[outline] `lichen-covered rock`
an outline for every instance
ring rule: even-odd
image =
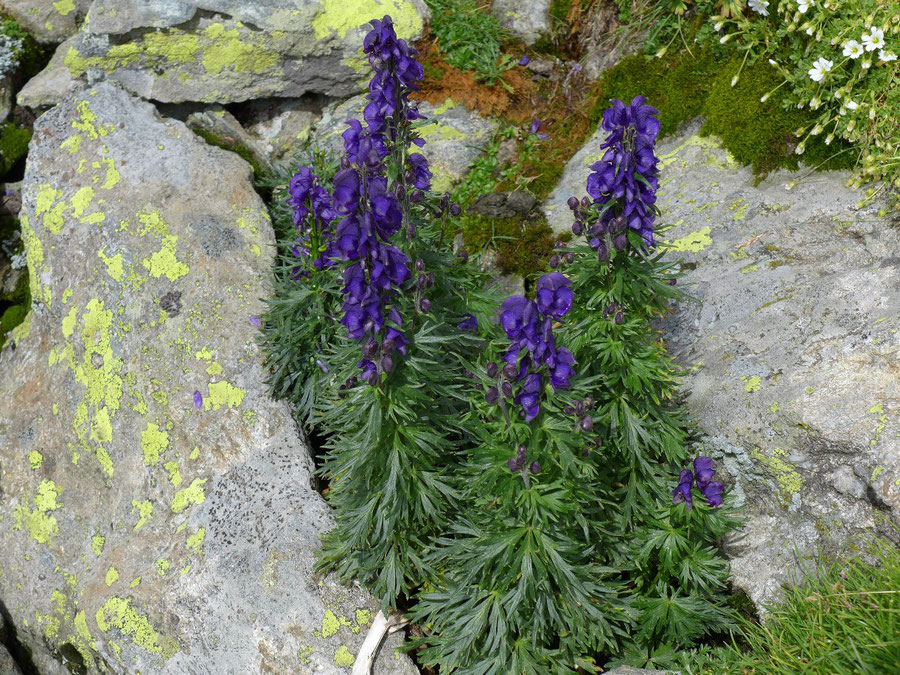
[[[20,104],[33,107],[44,105],[66,79],[115,80],[140,97],[163,102],[195,101],[225,103],[268,97],[295,97],[311,91],[343,97],[361,90],[360,76],[369,68],[361,52],[361,42],[370,20],[391,14],[399,37],[415,38],[421,35],[428,12],[423,0],[260,0],[252,3],[241,0],[172,0],[148,2],[144,0],[94,0],[82,31],[60,46],[46,71],[29,83],[19,95]]]
[[[509,32],[520,38],[527,44],[533,44],[540,36],[549,32],[550,28],[550,18],[549,13],[551,0],[493,0],[493,14]]]
[[[321,114],[321,108],[314,101],[300,100],[291,100],[273,104],[268,101],[257,110],[252,111],[246,124],[247,131],[256,139],[267,154],[271,161],[278,162],[289,160],[301,150],[309,139],[311,130]]]
[[[798,559],[815,555],[817,547],[834,553],[859,536],[877,529],[891,535],[890,520],[900,524],[900,378],[897,367],[900,342],[900,231],[878,212],[879,205],[857,208],[861,193],[845,188],[846,173],[815,173],[788,191],[785,186],[800,176],[780,171],[756,186],[748,168],[740,168],[715,139],[696,136],[697,125],[660,145],[662,223],[673,225],[664,235],[670,255],[684,258],[686,290],[699,301],[680,303],[662,326],[670,350],[689,371],[684,383],[691,412],[708,435],[702,449],[719,460],[747,508],[748,522],[729,546],[734,582],[758,603],[772,599]],[[573,159],[545,210],[559,230],[572,221],[565,201],[573,194],[582,197],[589,166],[600,152],[597,137]]]
[[[419,111],[427,119],[427,123],[418,128],[418,132],[426,144],[419,151],[425,156],[433,173],[432,188],[439,192],[446,191],[466,174],[497,127],[497,121],[482,117],[449,99],[439,106],[423,101],[419,103]],[[311,136],[319,146],[329,150],[339,156],[343,153],[343,140],[341,135],[347,128],[346,121],[351,118],[362,119],[362,112],[367,102],[364,95],[359,95],[326,108]]]
[[[41,43],[58,43],[75,34],[84,19],[92,0],[0,0],[0,12],[10,16],[15,20]]]
[[[0,525],[0,596],[40,672],[59,673],[64,659],[77,671],[162,673],[347,672],[376,608],[368,593],[313,576],[314,553],[321,533],[331,525],[328,509],[311,485],[311,459],[286,406],[268,398],[253,322],[268,294],[274,237],[263,202],[252,189],[250,167],[236,155],[207,145],[180,122],[159,117],[153,107],[103,82],[44,114],[36,123],[23,189],[22,221],[34,304],[30,316],[0,355]],[[395,658],[396,635],[380,658],[379,672],[415,672],[407,657]]]

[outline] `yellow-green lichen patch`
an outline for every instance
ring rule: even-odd
[[[876,446],[880,440],[882,434],[887,425],[888,419],[883,403],[879,402],[868,409],[869,414],[877,415],[879,422],[875,430],[874,436],[870,441],[870,446]]]
[[[311,662],[311,657],[314,652],[314,647],[309,645],[301,645],[298,651],[298,657],[301,664],[306,665]]]
[[[106,177],[101,189],[108,190],[116,186],[121,181],[121,174],[115,167],[114,160],[111,158],[105,158],[100,161],[106,166]]]
[[[36,470],[40,469],[43,463],[43,456],[39,451],[34,450],[29,453],[28,457],[29,463],[32,469]]]
[[[161,249],[141,261],[144,268],[148,270],[152,277],[158,278],[164,275],[171,281],[175,281],[189,273],[189,266],[177,259],[176,250],[178,237],[173,235],[164,235],[161,244]]]
[[[727,169],[737,169],[739,165],[731,153],[723,149],[719,140],[713,136],[700,136],[696,135],[689,138],[674,150],[659,157],[659,168],[664,168],[674,163],[685,149],[692,148],[697,148],[705,153],[704,163],[709,166]],[[718,152],[724,152],[724,159],[719,159]],[[686,160],[682,160],[683,164],[687,165]]]
[[[758,264],[754,263],[745,266],[740,269],[741,274],[745,274],[750,273],[758,270],[759,268]]]
[[[51,512],[60,509],[63,505],[58,500],[64,489],[51,480],[45,480],[40,483],[34,502],[35,509],[29,509],[27,499],[17,506],[14,512],[14,530],[26,529],[34,540],[40,543],[46,543],[59,532],[58,522]]]
[[[763,464],[776,479],[780,491],[779,496],[784,506],[792,502],[794,495],[798,494],[803,486],[803,479],[797,469],[782,458],[788,454],[782,448],[776,448],[771,456],[765,456],[758,447],[750,452],[753,458]]]
[[[72,122],[72,127],[81,132],[90,140],[95,140],[112,132],[116,127],[112,124],[105,125],[103,124],[95,125],[99,118],[90,108],[88,100],[83,100],[76,106],[80,117]]]
[[[97,610],[95,617],[98,628],[105,633],[114,628],[131,638],[133,643],[152,654],[160,654],[166,661],[180,650],[174,639],[159,634],[146,617],[140,614],[131,607],[131,599],[114,596],[109,598],[103,606]]]
[[[368,625],[372,622],[373,616],[371,610],[365,609],[356,610],[356,622],[358,626],[364,626]]]
[[[199,554],[203,543],[205,539],[205,528],[200,527],[196,533],[187,538],[187,546],[195,552]]]
[[[759,391],[761,386],[761,378],[758,376],[745,376],[747,375],[741,377],[741,379],[745,384],[744,388],[747,393],[753,393]]]
[[[148,423],[141,436],[141,443],[145,465],[152,466],[158,462],[161,456],[169,446],[169,438],[167,432],[160,429],[159,426],[153,423]]]
[[[349,650],[346,645],[340,645],[340,646],[335,653],[334,661],[337,666],[347,668],[351,668],[355,661],[355,657]]]
[[[466,134],[448,125],[442,124],[438,122],[433,122],[422,126],[418,129],[419,135],[423,138],[427,138],[430,142],[446,140],[451,141],[462,141],[466,139]]]
[[[136,514],[140,517],[133,530],[135,531],[139,530],[144,525],[151,519],[153,510],[153,503],[149,500],[140,501],[134,500],[132,502],[132,515]]]
[[[105,542],[105,537],[98,534],[95,534],[92,538],[91,543],[91,547],[94,555],[99,557],[101,555]]]
[[[160,559],[156,561],[156,565],[158,576],[164,576],[171,566],[171,562],[166,559]]]
[[[219,382],[213,383],[208,386],[208,395],[204,400],[204,408],[207,410],[217,410],[224,406],[231,408],[237,407],[241,405],[246,394],[246,390],[241,389],[224,380]]]
[[[323,618],[321,630],[321,637],[325,639],[329,638],[337,633],[341,627],[341,623],[333,611],[329,609],[326,612]]]
[[[178,462],[173,460],[168,462],[164,465],[165,470],[168,472],[171,484],[176,488],[181,485],[182,479],[179,468]]]
[[[212,362],[206,369],[207,374],[214,376],[222,373],[223,367],[217,362]]]
[[[20,217],[21,234],[28,263],[29,285],[31,296],[34,300],[42,301],[49,306],[51,302],[51,291],[49,287],[43,288],[40,282],[40,275],[44,265],[44,258],[43,245],[31,226],[27,215],[23,212]]]
[[[106,266],[108,275],[116,281],[121,282],[124,275],[123,258],[121,253],[110,257],[105,254],[105,248],[101,248],[98,252],[98,256]]]
[[[706,227],[676,240],[662,244],[661,248],[671,251],[680,252],[698,252],[703,250],[713,243],[710,236],[711,228]]]
[[[65,16],[72,12],[76,9],[75,5],[74,0],[57,0],[52,3],[54,7],[60,15]]]
[[[141,577],[139,576],[130,581],[129,588],[133,589],[139,586],[141,582]]]
[[[264,36],[254,38],[251,34],[242,36],[237,28],[228,29],[222,24],[213,24],[204,29],[204,35],[211,43],[203,50],[202,63],[205,70],[209,75],[216,76],[228,69],[238,72],[250,72],[261,74],[275,67],[282,58],[277,52],[268,48]]]
[[[885,469],[885,466],[877,465],[873,470],[870,478],[870,482],[874,482],[881,476]]]
[[[119,576],[118,570],[114,566],[110,566],[106,574],[105,581],[106,585],[109,587],[118,580]]]
[[[336,34],[341,39],[345,38],[350,30],[363,26],[373,19],[381,19],[386,13],[391,16],[398,37],[408,39],[421,33],[423,29],[423,21],[413,4],[407,0],[357,0],[351,4],[340,0],[323,0],[321,10],[313,19],[312,24],[317,40],[322,40]]]
[[[171,510],[175,513],[181,513],[186,509],[193,505],[199,505],[205,501],[205,493],[203,485],[209,481],[206,479],[194,479],[189,487],[183,489],[177,492],[171,504]]]

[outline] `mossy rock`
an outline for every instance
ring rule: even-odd
[[[504,219],[490,219],[474,216],[467,216],[462,220],[461,230],[466,251],[477,254],[489,247],[496,250],[499,270],[503,275],[516,275],[527,278],[545,271],[556,239],[549,225],[543,219],[529,225],[518,218]]]
[[[6,344],[6,335],[11,331],[22,323],[27,315],[28,309],[27,305],[13,305],[6,308],[0,316],[0,349]]]

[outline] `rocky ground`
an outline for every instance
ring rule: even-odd
[[[252,174],[284,164],[312,138],[325,148],[337,145],[344,121],[361,110],[359,40],[366,20],[390,12],[403,37],[420,37],[429,15],[421,0],[340,3],[324,0],[62,1],[2,0],[0,6],[48,46],[60,43],[46,68],[19,91],[18,106],[38,114],[22,186],[12,186],[2,206],[20,215],[32,309],[0,353],[0,607],[0,636],[20,663],[29,657],[39,672],[348,672],[377,607],[367,592],[313,576],[314,548],[330,522],[327,506],[312,486],[309,447],[286,406],[268,398],[254,324],[268,292],[274,237],[266,206],[253,188]],[[800,174],[775,173],[759,184],[712,139],[689,126],[661,144],[664,245],[683,261],[684,282],[696,301],[677,305],[659,329],[687,373],[684,383],[688,407],[707,434],[701,446],[721,462],[746,509],[747,523],[727,546],[735,584],[761,605],[805,560],[900,522],[898,276],[900,233],[876,203],[863,207],[840,173],[816,173],[787,190]],[[500,123],[451,99],[422,104],[431,122],[422,131],[439,190],[462,178]],[[603,137],[595,135],[571,160],[541,210],[557,233],[571,225],[565,200],[581,194]],[[547,1],[524,10],[495,1],[494,12],[527,42],[548,29]],[[416,672],[395,635],[381,653],[376,673]],[[514,193],[478,208],[506,208],[523,195]],[[0,648],[0,672],[16,672],[8,653]],[[0,265],[3,275],[14,275],[15,260]]]

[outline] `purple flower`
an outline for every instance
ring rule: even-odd
[[[202,406],[203,398],[199,390],[195,390],[193,394],[194,407],[199,409]]]
[[[372,361],[364,359],[359,362],[356,366],[362,370],[360,376],[362,380],[369,381],[373,375],[377,374],[377,367]]]
[[[714,508],[720,506],[723,502],[724,485],[720,482],[714,481],[707,484],[705,488],[701,490],[703,494],[710,506]]]
[[[716,472],[715,465],[715,461],[708,457],[698,456],[693,463],[693,467],[697,485],[699,489],[704,490],[711,480]]]
[[[333,183],[333,198],[334,208],[337,214],[346,215],[354,212],[357,208],[360,196],[360,181],[359,176],[356,170],[352,168],[348,168],[340,171],[334,176]]]
[[[249,320],[251,324],[258,328],[261,328],[261,324],[259,318],[256,316],[251,316],[250,315]]]
[[[465,331],[478,331],[478,323],[477,318],[472,314],[468,313],[464,315],[463,320],[459,323],[458,328]]]
[[[530,59],[527,55],[523,55],[518,63],[521,66],[526,66],[530,63]]]
[[[540,278],[537,285],[536,299],[538,308],[541,313],[560,320],[571,309],[573,298],[573,293],[570,287],[572,282],[560,272],[554,272],[545,275]]]
[[[677,504],[681,502],[685,502],[688,509],[692,509],[692,497],[691,488],[693,480],[693,473],[689,470],[683,470],[680,475],[678,485],[672,493],[673,497],[673,504]]]
[[[527,376],[518,396],[514,400],[514,402],[521,405],[525,413],[525,418],[526,422],[530,422],[540,413],[540,405],[541,391],[543,387],[542,379],[539,374],[533,373]]]

